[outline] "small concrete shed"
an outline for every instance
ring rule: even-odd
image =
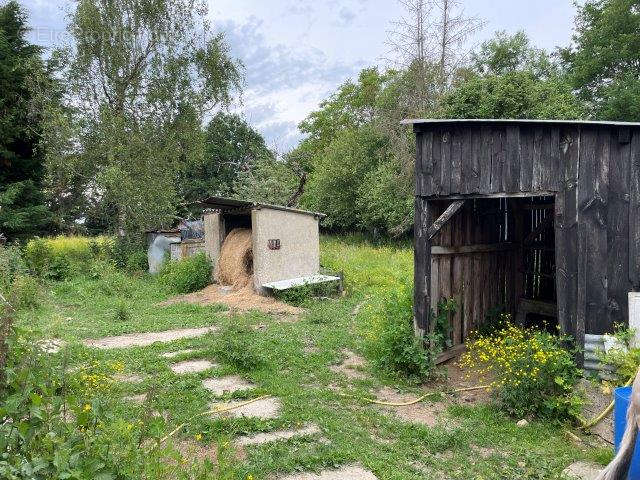
[[[234,228],[246,228],[252,230],[253,266],[254,289],[259,292],[267,290],[280,290],[309,283],[319,283],[340,280],[335,277],[320,275],[319,242],[319,220],[325,216],[321,213],[306,211],[288,207],[212,196],[201,203],[207,208],[204,213],[205,251],[215,267],[225,238]]]

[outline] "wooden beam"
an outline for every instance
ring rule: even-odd
[[[459,344],[437,355],[435,360],[435,364],[438,365],[447,361],[453,358],[459,357],[461,355],[467,350],[465,344]]]
[[[498,243],[494,244],[481,244],[458,246],[431,246],[431,255],[453,255],[468,254],[494,252],[507,251],[515,249],[515,244],[511,243]]]
[[[533,190],[525,192],[501,193],[479,194],[460,195],[462,194],[448,195],[434,195],[425,197],[430,201],[451,201],[456,200],[479,199],[515,198],[546,197],[553,197],[558,193],[557,191],[541,190]]]
[[[452,203],[429,228],[427,231],[427,237],[430,241],[452,217],[461,209],[465,202],[464,200],[459,200]]]

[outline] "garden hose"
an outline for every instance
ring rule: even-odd
[[[387,406],[396,406],[394,407],[408,406],[416,404],[431,396],[435,395],[439,393],[457,393],[474,390],[487,389],[491,387],[488,385],[483,385],[481,386],[467,387],[445,392],[434,392],[428,393],[422,396],[410,401],[406,402],[387,402],[363,397],[359,397],[352,395],[346,394],[342,394],[343,396],[347,396],[361,400],[369,403]]]
[[[218,413],[222,413],[240,408],[247,405],[270,397],[272,395],[263,395],[247,401],[238,404],[233,406],[222,408],[216,408],[212,409],[199,413],[195,415],[190,418],[185,422],[181,424],[163,438],[159,440],[157,446],[163,443],[191,422],[194,418],[204,415]]]
[[[579,418],[580,423],[582,424],[581,427],[583,430],[587,430],[591,428],[599,423],[610,414],[614,406],[614,401],[612,401],[601,413],[588,422],[581,418]],[[624,387],[630,386],[633,382],[635,376],[633,376],[625,383]]]

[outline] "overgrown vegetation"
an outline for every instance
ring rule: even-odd
[[[530,415],[557,420],[576,418],[581,412],[582,400],[575,388],[582,372],[576,366],[573,358],[574,352],[566,349],[566,339],[560,336],[507,324],[507,326],[489,335],[479,337],[467,342],[467,349],[460,362],[464,367],[470,369],[481,381],[490,384],[494,395],[504,409],[512,415],[519,417]]]
[[[613,336],[617,344],[607,351],[603,351],[597,352],[598,360],[604,365],[612,367],[613,371],[611,372],[616,380],[613,382],[613,387],[625,384],[630,379],[635,377],[640,367],[640,348],[632,345],[632,341],[635,335],[635,331],[623,325],[615,325],[615,330]]]
[[[168,261],[164,263],[159,273],[159,281],[172,291],[176,293],[189,293],[202,289],[211,283],[212,269],[212,265],[205,253],[202,252],[195,255],[176,261]]]

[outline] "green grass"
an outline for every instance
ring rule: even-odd
[[[228,319],[220,306],[203,307],[190,305],[159,306],[168,296],[156,280],[147,275],[115,279],[94,279],[83,277],[47,284],[44,304],[36,310],[22,312],[19,321],[43,338],[60,337],[72,345],[58,356],[71,365],[122,361],[125,373],[135,373],[145,377],[143,384],[116,384],[109,394],[117,399],[111,417],[133,423],[153,410],[166,413],[168,420],[155,419],[148,425],[159,438],[183,422],[190,424],[177,435],[176,441],[202,435],[202,444],[226,445],[235,436],[314,423],[321,428],[324,441],[313,438],[300,438],[247,448],[245,460],[226,455],[224,479],[264,479],[287,473],[320,469],[359,462],[382,480],[406,480],[420,478],[440,478],[473,479],[506,478],[543,479],[560,478],[560,472],[576,459],[608,460],[602,451],[575,447],[565,436],[563,426],[533,421],[527,429],[515,427],[515,421],[492,406],[450,406],[447,412],[450,426],[432,428],[398,421],[378,407],[352,397],[373,396],[378,388],[392,383],[406,392],[419,394],[419,388],[400,379],[394,379],[367,366],[368,379],[352,381],[331,371],[330,366],[340,361],[344,348],[366,355],[366,343],[376,336],[376,307],[382,297],[411,280],[413,259],[409,245],[374,247],[357,238],[324,237],[321,246],[323,267],[345,272],[347,295],[338,299],[304,301],[306,312],[295,322],[255,312]],[[228,322],[241,322],[249,327],[264,326],[251,335],[252,348],[260,352],[261,362],[247,372],[215,355],[220,331],[203,337],[144,347],[105,351],[88,349],[79,344],[78,340],[109,335],[211,325],[223,326]],[[276,420],[224,420],[192,416],[207,409],[213,397],[200,384],[205,377],[237,373],[258,386],[255,390],[236,393],[225,398],[252,398],[265,393],[282,399],[282,415]],[[221,366],[198,374],[176,375],[168,368],[172,362],[190,358],[207,358]],[[151,391],[149,402],[142,406],[124,402],[120,397]],[[188,348],[201,350],[175,359],[162,358],[160,353]],[[119,308],[126,308],[128,315],[117,315]],[[351,313],[360,305],[357,316]]]

